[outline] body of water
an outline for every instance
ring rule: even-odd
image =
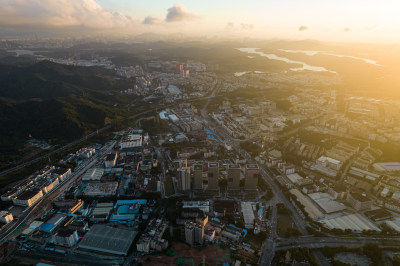
[[[234,73],[234,76],[239,77],[241,76],[252,72],[256,74],[261,74],[266,72],[258,71],[247,71],[245,72],[238,72]]]
[[[274,54],[268,54],[258,51],[261,48],[236,48],[237,50],[251,54],[256,54],[260,56],[265,57],[271,60],[276,60],[281,61],[292,64],[296,64],[301,65],[301,67],[293,68],[289,70],[296,71],[301,71],[306,70],[318,72],[328,72],[336,74],[336,72],[335,71],[331,71],[323,67],[315,66],[308,65],[307,63],[299,61],[292,60],[287,58],[278,56]]]
[[[372,64],[378,66],[383,66],[379,64],[374,60],[366,58],[358,57],[347,55],[338,54],[331,52],[320,51],[304,50],[292,50],[278,49],[278,50],[289,53],[301,53],[305,54],[309,56],[313,56],[318,54],[325,55],[333,56],[343,58],[349,58],[362,61],[368,64]]]
[[[26,50],[9,50],[9,52],[13,52],[16,53],[17,56],[26,55],[34,55],[34,51]]]

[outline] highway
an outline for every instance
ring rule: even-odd
[[[50,157],[51,155],[56,154],[79,143],[88,139],[110,128],[111,128],[111,124],[107,124],[107,125],[92,132],[92,133],[72,142],[69,143],[57,149],[45,154],[23,163],[11,168],[4,170],[0,172],[0,177],[8,174],[23,168],[39,161],[46,158]],[[136,114],[124,118],[123,121],[130,119],[134,119],[143,115],[153,112],[157,110],[175,106],[178,104],[174,103],[160,106],[146,110]],[[184,100],[187,102],[191,102],[200,100],[204,99],[208,99],[208,103],[215,95],[214,91],[212,94],[208,96],[195,98],[194,99]]]
[[[307,223],[299,214],[274,181],[273,178],[273,174],[264,165],[258,164],[262,178],[267,182],[274,194],[273,200],[273,211],[271,217],[271,231],[269,237],[263,245],[263,251],[258,265],[271,265],[274,255],[276,246],[276,242],[275,240],[277,236],[276,230],[277,224],[277,218],[276,203],[283,203],[293,214],[291,217],[294,223],[302,235],[308,235],[307,228],[306,230]],[[239,143],[232,138],[223,128],[211,120],[210,116],[208,115],[207,108],[210,101],[219,90],[218,84],[204,106],[201,110],[201,114],[205,122],[208,124],[209,128],[213,130],[219,141],[228,144],[249,162],[254,162],[254,161],[250,154],[241,148]],[[327,259],[318,251],[313,251],[313,254],[319,265],[330,265]]]
[[[117,142],[113,141],[107,147],[103,147],[100,155],[94,156],[82,165],[77,167],[74,172],[60,183],[52,190],[46,194],[29,208],[19,217],[13,221],[14,224],[5,232],[0,235],[0,244],[15,232],[14,231],[27,221],[30,221],[31,218],[35,216],[37,210],[40,210],[41,207],[62,193],[67,188],[73,183],[77,181],[79,177],[80,177],[98,161],[98,157],[102,154],[106,154],[113,148],[116,143]]]
[[[44,155],[38,157],[29,161],[23,163],[19,165],[9,169],[0,172],[0,177],[23,168],[39,161],[48,157],[52,155],[60,152],[75,145],[92,137],[97,134],[102,132],[107,129],[111,127],[111,125],[108,125],[95,131],[90,134],[83,137],[79,139],[69,143],[64,146],[50,152]]]
[[[280,239],[277,243],[276,250],[283,250],[291,248],[297,248],[304,247],[312,249],[321,248],[325,246],[334,247],[342,246],[353,247],[360,247],[366,244],[375,244],[382,248],[398,248],[400,245],[400,238],[385,238],[363,237],[339,237],[335,236],[329,237],[317,237],[307,236],[303,237]]]

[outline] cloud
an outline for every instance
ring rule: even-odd
[[[143,20],[142,24],[151,25],[159,24],[160,23],[160,19],[157,18],[152,16],[148,16]]]
[[[241,30],[252,30],[254,29],[254,25],[252,24],[241,23]]]
[[[168,9],[165,21],[167,22],[171,22],[186,21],[193,20],[199,17],[198,16],[198,15],[187,10],[185,6],[181,4],[175,4],[174,6]]]
[[[135,19],[117,12],[109,11],[103,8],[93,0],[10,0],[0,0],[0,24],[19,25],[26,25],[67,26],[83,26],[91,28],[118,28],[131,26],[137,23]]]
[[[344,32],[348,32],[352,30],[349,28],[344,28],[343,30]]]
[[[245,23],[241,23],[241,24],[237,26],[232,22],[228,22],[226,26],[225,25],[225,30],[230,31],[250,31],[254,29],[254,25],[252,24]]]
[[[308,30],[308,27],[303,25],[299,27],[298,30],[299,31],[304,31]]]
[[[228,22],[225,28],[227,30],[233,30],[234,28],[234,23],[232,22]]]
[[[377,25],[374,25],[370,27],[365,27],[365,30],[371,31],[375,29],[376,27],[377,29]]]

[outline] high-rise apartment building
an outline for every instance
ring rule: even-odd
[[[258,180],[259,172],[259,168],[257,164],[248,164],[246,165],[245,184],[245,190],[257,190]]]
[[[208,190],[218,190],[219,188],[218,182],[219,174],[219,164],[216,162],[212,162],[208,163],[208,172],[207,170],[208,179],[207,184],[208,182]]]
[[[228,178],[227,187],[228,191],[231,190],[240,190],[240,181],[241,169],[240,165],[229,165],[228,170]]]

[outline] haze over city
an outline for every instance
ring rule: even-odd
[[[275,38],[288,39],[313,39],[329,41],[348,42],[399,43],[400,22],[397,12],[400,7],[398,1],[393,0],[380,2],[371,0],[363,1],[359,0],[353,1],[338,0],[321,1],[313,0],[291,1],[261,1],[257,0],[245,1],[183,1],[179,3],[171,1],[87,0],[78,0],[74,1],[66,0],[59,1],[43,0],[0,0],[0,24],[6,29],[17,29],[14,33],[21,32],[27,35],[34,32],[42,32],[44,27],[48,30],[59,33],[71,27],[83,30],[87,33],[117,33],[133,35],[147,32],[164,33],[182,33],[192,36],[222,37],[227,36],[242,36],[267,39]],[[9,30],[2,34],[12,34]],[[24,27],[28,27],[29,31],[24,31]]]

